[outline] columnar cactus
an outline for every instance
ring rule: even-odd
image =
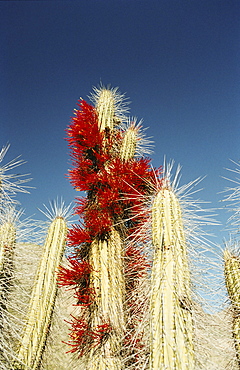
[[[86,191],[86,196],[76,197],[75,214],[79,215],[79,223],[72,226],[68,233],[64,213],[54,214],[33,283],[18,291],[11,288],[26,269],[25,264],[14,280],[14,274],[17,270],[14,255],[17,248],[15,224],[9,220],[3,222],[4,209],[15,202],[12,198],[16,191],[25,191],[25,181],[13,175],[5,175],[6,171],[20,164],[18,160],[0,168],[0,328],[5,334],[0,333],[0,366],[5,370],[63,369],[72,367],[84,370],[194,370],[204,368],[204,360],[211,356],[205,355],[203,362],[199,361],[200,354],[196,354],[196,312],[202,312],[193,299],[193,285],[189,267],[189,239],[186,235],[191,228],[191,222],[186,224],[182,221],[191,219],[192,209],[183,217],[181,191],[176,190],[177,175],[174,181],[170,182],[171,164],[166,173],[152,167],[149,159],[142,157],[150,152],[139,121],[126,119],[127,107],[124,96],[115,89],[102,87],[94,89],[91,99],[93,106],[81,99],[67,131],[73,166],[69,172],[70,181],[77,191]],[[236,349],[239,357],[239,320],[240,304],[238,291],[240,266],[238,258],[225,251],[225,275],[227,287],[235,315],[233,329]],[[71,318],[64,321],[70,328],[69,339],[62,338],[53,346],[49,345],[56,334],[52,329],[56,313],[55,300],[60,303],[59,286],[68,287],[72,308],[67,307],[68,303],[62,302],[65,319],[68,310]],[[59,347],[68,346],[73,356],[63,364],[57,359]],[[12,322],[4,328],[5,314],[10,316],[20,325],[9,332],[9,340],[5,339]],[[67,262],[60,265],[64,251],[66,238],[69,246]],[[18,295],[19,311],[11,305],[15,291]],[[10,356],[6,355],[7,344],[15,333]],[[0,163],[6,151],[5,147],[0,153]],[[39,247],[27,243],[28,250]],[[215,365],[214,355],[209,364]],[[193,234],[199,230],[195,223]],[[55,359],[48,362],[49,355]],[[17,252],[25,248],[22,244]],[[204,239],[204,248],[208,245]],[[51,354],[57,348],[56,355]],[[152,253],[147,253],[149,247]]]
[[[140,195],[149,194],[152,190],[151,185],[155,176],[154,170],[150,167],[149,160],[134,157],[141,140],[140,126],[133,123],[125,124],[123,97],[114,89],[95,89],[92,98],[95,104],[95,108],[82,101],[79,105],[68,131],[68,140],[71,148],[74,168],[70,172],[70,179],[76,189],[87,191],[87,198],[77,198],[77,213],[83,218],[83,227],[75,225],[69,233],[68,241],[70,245],[75,247],[75,256],[70,258],[70,268],[60,270],[59,283],[63,285],[75,285],[77,303],[82,313],[77,317],[73,318],[71,338],[72,352],[76,351],[87,359],[84,366],[88,369],[122,369],[124,362],[124,348],[130,339],[126,337],[127,319],[128,291],[129,285],[126,281],[125,260],[129,262],[130,253],[126,253],[126,246],[125,239],[133,233],[142,220],[142,214],[137,212],[141,206]]]
[[[225,281],[228,293],[232,304],[233,310],[233,322],[232,331],[234,339],[235,347],[238,360],[240,366],[240,258],[232,254],[229,250],[224,250],[224,267]]]
[[[3,303],[5,294],[7,294],[7,285],[11,285],[12,269],[13,268],[12,263],[13,254],[16,241],[16,228],[12,221],[5,221],[0,227],[0,265],[1,287],[1,306],[5,304]]]
[[[106,337],[101,339],[103,344],[98,353],[91,349],[89,356],[91,362],[90,369],[105,369],[109,368],[116,369],[121,369],[121,360],[120,355],[122,338],[124,337],[125,329],[126,325],[125,320],[124,306],[125,290],[125,283],[123,275],[124,270],[123,261],[123,245],[119,233],[113,229],[109,234],[108,238],[104,240],[94,240],[91,245],[89,260],[92,270],[90,277],[90,285],[95,293],[95,302],[96,308],[92,320],[93,328],[100,328],[99,333]]]
[[[233,213],[229,220],[232,229],[231,240],[229,243],[233,249],[225,249],[224,254],[224,267],[225,283],[227,290],[231,303],[233,314],[232,332],[235,346],[238,363],[240,368],[240,268],[239,245],[237,242],[237,238],[239,238],[239,218],[240,210],[239,206],[240,186],[240,179],[238,178],[229,181],[231,181],[238,185],[236,187],[226,189],[231,193],[227,195],[225,201],[230,201],[229,206]],[[234,170],[230,170],[234,172],[239,175],[240,171],[239,164],[234,162],[238,167]]]
[[[11,337],[11,334],[9,330],[8,314],[7,309],[7,305],[9,293],[12,287],[13,281],[13,256],[16,240],[16,229],[14,223],[9,220],[4,222],[0,227],[0,329],[1,333],[0,342],[0,364],[6,364],[6,369],[10,362],[8,352],[9,354],[9,348],[8,341]]]
[[[13,256],[16,243],[16,227],[15,222],[19,215],[19,214],[14,207],[18,203],[14,197],[17,192],[28,192],[24,183],[30,180],[23,177],[26,175],[19,175],[7,172],[23,164],[23,161],[18,157],[6,164],[0,166],[0,330],[0,363],[3,369],[9,369],[12,356],[11,350],[13,338],[12,335],[9,320],[9,314],[7,309],[9,297],[13,284],[14,276]],[[2,162],[9,148],[9,145],[5,145],[0,152],[0,163]]]
[[[169,185],[159,190],[154,200],[152,207],[152,240],[154,248],[154,255],[151,279],[150,316],[150,369],[154,370],[163,369],[194,369],[193,334],[193,326],[191,312],[190,276],[188,265],[188,259],[180,206],[177,197]]]
[[[39,366],[46,339],[49,329],[57,291],[57,270],[61,262],[65,247],[67,228],[65,220],[61,217],[58,217],[53,220],[49,228],[42,257],[40,261],[34,283],[25,326],[23,336],[20,343],[14,366],[15,369],[37,369]]]

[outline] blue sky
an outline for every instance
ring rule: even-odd
[[[228,167],[235,168],[228,158],[239,161],[240,117],[239,99],[240,95],[240,2],[236,0],[183,0],[179,1],[169,0],[146,1],[136,0],[83,0],[79,1],[0,1],[0,41],[1,51],[0,66],[1,70],[0,83],[0,145],[11,144],[5,162],[20,154],[27,163],[18,170],[24,173],[29,172],[33,178],[31,195],[18,195],[27,216],[35,214],[35,218],[45,218],[36,209],[61,195],[68,204],[77,195],[70,185],[65,175],[69,167],[69,157],[65,131],[79,96],[85,98],[100,81],[106,85],[118,86],[131,100],[131,115],[143,120],[148,136],[152,136],[155,143],[153,163],[156,167],[162,164],[164,155],[183,165],[181,185],[201,176],[207,176],[202,183],[203,190],[197,197],[213,203],[208,207],[218,207],[222,194],[217,194],[230,184],[220,176],[234,177],[223,168]],[[220,209],[218,219],[224,223],[230,215]],[[216,242],[220,242],[225,235],[218,226]]]

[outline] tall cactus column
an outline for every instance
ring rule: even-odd
[[[233,323],[232,330],[235,346],[237,358],[240,366],[240,258],[231,254],[229,250],[225,250],[224,255],[224,266],[225,282],[230,299],[232,303],[233,311]]]
[[[154,256],[151,279],[150,318],[150,370],[190,370],[194,368],[193,333],[191,310],[190,280],[186,247],[180,204],[176,196],[170,186],[166,186],[157,193],[152,206],[152,242],[155,249]]]
[[[0,364],[7,367],[9,366],[9,338],[11,338],[12,334],[9,329],[9,326],[7,312],[8,296],[12,286],[13,274],[13,255],[16,242],[16,228],[13,222],[9,221],[5,221],[0,227]]]
[[[62,269],[60,276],[60,284],[74,286],[78,300],[77,304],[80,308],[78,317],[73,318],[70,344],[73,352],[78,352],[84,363],[84,369],[93,370],[97,369],[102,370],[108,369],[117,370],[123,369],[126,363],[126,333],[128,318],[125,265],[126,251],[125,238],[130,236],[142,220],[142,215],[137,212],[140,207],[140,197],[149,194],[155,173],[149,164],[148,159],[134,157],[140,139],[137,134],[141,128],[125,123],[123,97],[115,89],[100,88],[94,90],[92,97],[95,107],[91,106],[82,100],[79,105],[80,109],[76,111],[68,130],[68,141],[71,148],[71,154],[73,161],[73,167],[70,171],[70,179],[75,189],[88,192],[86,197],[77,198],[76,212],[80,217],[82,226],[75,226],[69,231],[68,243],[74,247],[74,256],[70,259],[71,269]]]
[[[16,229],[13,223],[9,221],[5,221],[0,227],[0,285],[0,307],[5,307],[5,303],[4,303],[7,298],[7,294],[8,288],[11,284],[11,280],[13,272],[13,268],[12,264],[14,247],[16,242]],[[1,313],[1,308],[0,311]]]
[[[61,217],[56,217],[52,222],[48,230],[48,234],[46,240],[42,257],[37,272],[29,305],[25,328],[14,365],[14,369],[29,369],[34,370],[38,368],[51,322],[51,318],[57,291],[57,270],[60,264],[64,250],[66,241],[67,228],[65,220]]]
[[[94,348],[90,351],[88,367],[93,370],[112,369],[122,369],[120,353],[125,330],[124,304],[125,290],[125,286],[123,264],[123,245],[119,233],[113,229],[110,233],[108,238],[104,240],[97,240],[92,242],[90,256],[90,263],[92,267],[92,272],[90,276],[91,283],[95,293],[95,305],[96,309],[92,318],[92,322],[93,328],[104,328],[103,333],[106,336],[104,341],[102,337],[102,345],[97,352]]]

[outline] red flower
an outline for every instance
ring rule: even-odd
[[[81,244],[82,243],[91,243],[92,240],[91,239],[89,234],[87,230],[82,228],[80,225],[73,225],[73,228],[69,230],[68,235],[68,245],[71,246],[77,246]]]
[[[75,111],[75,115],[76,116],[72,117],[71,124],[67,130],[68,136],[67,140],[68,140],[70,146],[71,146],[77,151],[81,151],[85,148],[92,148],[101,143],[103,136],[99,129],[98,125],[97,114],[95,108],[90,105],[83,100],[78,102],[78,105],[80,109]]]
[[[80,286],[80,288],[83,284],[84,286],[88,285],[88,276],[92,270],[92,269],[89,263],[85,261],[81,261],[77,259],[69,258],[68,261],[71,267],[67,268],[62,266],[59,267],[58,278],[58,284],[61,286]]]
[[[102,344],[108,337],[111,331],[111,327],[109,323],[104,323],[95,327],[91,329],[86,321],[80,318],[76,318],[72,316],[73,320],[70,323],[72,327],[70,334],[71,341],[67,343],[73,348],[69,352],[73,353],[75,352],[79,352],[79,357],[84,355],[88,352],[93,348]]]

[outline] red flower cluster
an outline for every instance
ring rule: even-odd
[[[86,321],[76,318],[72,316],[73,320],[70,322],[72,329],[70,335],[71,341],[67,343],[73,348],[69,352],[73,353],[75,352],[79,352],[79,358],[87,353],[93,348],[100,346],[103,341],[109,336],[112,330],[110,324],[106,323],[99,325],[92,329],[91,329]]]
[[[59,286],[68,286],[72,287],[75,291],[74,295],[77,299],[77,305],[88,306],[93,302],[94,293],[89,285],[89,276],[92,269],[88,262],[72,258],[68,259],[70,266],[71,267],[67,268],[62,266],[59,267],[58,278],[58,282]]]
[[[71,150],[72,168],[69,172],[70,181],[76,190],[87,191],[87,198],[77,198],[75,211],[83,221],[81,226],[75,224],[68,234],[68,244],[75,249],[76,255],[82,259],[69,258],[70,268],[61,267],[58,275],[59,285],[68,286],[74,289],[77,300],[77,305],[88,306],[92,304],[95,293],[91,291],[90,282],[91,267],[87,261],[88,257],[86,250],[95,238],[101,238],[108,234],[115,225],[122,223],[128,236],[138,228],[146,217],[142,211],[142,202],[145,196],[152,193],[156,177],[156,172],[150,165],[150,159],[134,158],[123,161],[118,155],[122,137],[121,131],[107,129],[100,131],[98,123],[98,117],[96,109],[82,100],[78,104],[79,108],[76,112],[67,131],[68,135],[67,139]],[[93,330],[90,323],[86,322],[80,318],[75,318],[72,323],[71,340],[72,352],[79,351],[80,356],[84,354],[90,349],[101,344],[111,330],[110,325],[105,323],[97,327]],[[127,269],[128,273],[126,287],[129,291],[135,287],[134,280],[141,278],[149,267],[144,256],[133,247],[129,247],[126,252]],[[85,246],[85,254],[81,253]]]
[[[82,228],[80,225],[73,225],[72,229],[69,230],[68,235],[68,244],[71,246],[77,246],[83,243],[91,243],[91,239],[89,234],[87,230]]]
[[[77,190],[88,191],[88,197],[85,201],[77,199],[79,204],[76,208],[76,212],[84,218],[85,225],[91,238],[107,233],[114,224],[120,220],[133,218],[131,211],[134,207],[134,220],[140,219],[140,213],[137,217],[136,207],[141,203],[139,199],[141,195],[149,194],[155,178],[155,171],[151,168],[149,159],[132,159],[127,161],[123,161],[117,157],[116,148],[114,151],[114,140],[120,140],[121,134],[113,133],[106,131],[100,132],[98,125],[97,114],[95,108],[91,106],[84,101],[81,101],[70,126],[68,130],[68,140],[71,152],[73,167],[69,173],[70,181]],[[76,233],[74,232],[69,234],[69,244],[76,245]],[[80,236],[79,245],[83,239]]]

